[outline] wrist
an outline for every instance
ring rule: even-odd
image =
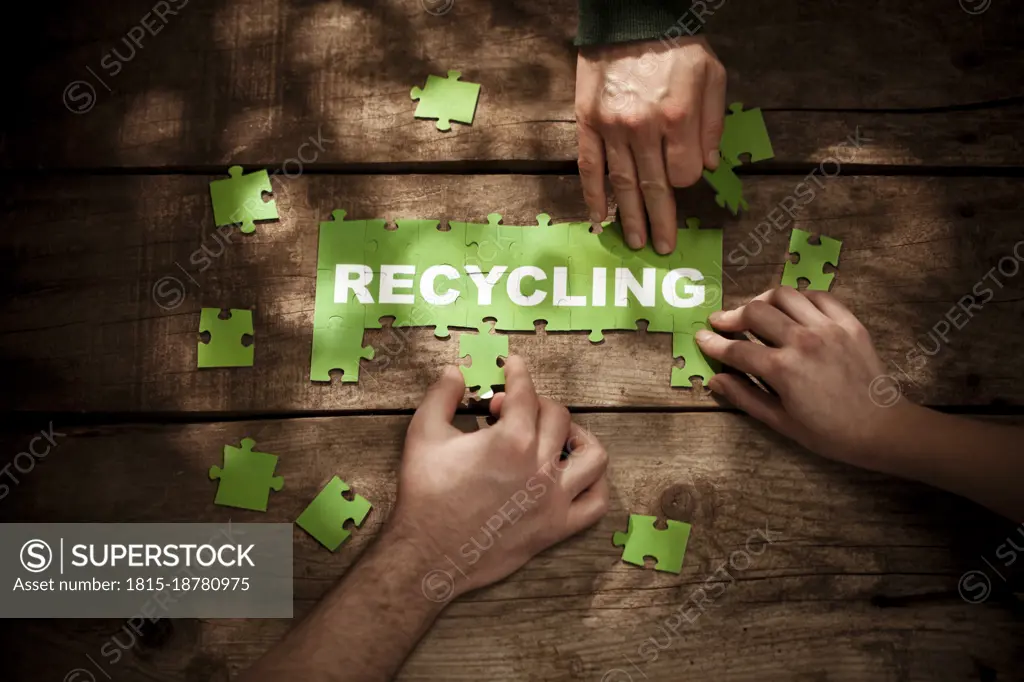
[[[451,601],[462,594],[458,584],[460,577],[452,567],[452,563],[434,541],[430,534],[422,529],[418,523],[403,518],[400,514],[396,514],[383,532],[378,543],[381,552],[402,563],[401,571],[411,586],[415,582],[415,598],[429,604],[439,612]]]
[[[894,405],[879,408],[879,416],[875,428],[871,429],[858,459],[868,468],[885,474],[906,478],[918,479],[920,475],[919,456],[920,444],[930,428],[929,420],[935,413],[904,398],[900,398]]]

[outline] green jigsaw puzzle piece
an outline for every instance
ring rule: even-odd
[[[446,78],[429,74],[424,88],[413,87],[410,93],[411,99],[419,102],[414,114],[415,118],[437,119],[436,129],[447,132],[451,129],[450,120],[472,125],[474,117],[481,85],[459,80],[462,72],[449,70]]]
[[[740,102],[730,104],[730,114],[725,117],[723,133],[720,142],[721,157],[734,167],[742,164],[741,155],[749,153],[751,163],[774,158],[774,152],[769,138],[761,109],[757,108],[744,111]]]
[[[308,533],[322,545],[333,552],[350,536],[351,532],[343,527],[350,521],[357,527],[361,526],[372,507],[371,503],[360,495],[354,495],[352,500],[346,500],[342,494],[350,490],[349,486],[335,475],[317,496],[311,502],[297,519],[296,524]]]
[[[241,166],[233,166],[228,169],[229,179],[216,180],[210,183],[210,191],[214,212],[214,219],[217,226],[240,224],[242,233],[252,233],[255,229],[254,221],[263,220],[275,220],[279,217],[274,200],[263,200],[263,193],[269,193],[273,191],[266,169],[245,175]]]
[[[657,560],[655,570],[680,574],[691,528],[689,524],[668,519],[666,529],[655,528],[657,517],[630,514],[627,532],[616,532],[613,536],[613,545],[625,548],[621,560],[635,565],[645,566],[644,557],[651,557]]]
[[[493,387],[503,385],[505,381],[504,369],[496,364],[499,358],[507,358],[509,353],[508,336],[489,333],[489,325],[481,324],[478,329],[479,334],[461,333],[459,339],[459,358],[470,356],[473,366],[459,366],[468,388],[479,387],[479,399],[486,399],[493,395]]]
[[[799,262],[786,261],[781,284],[788,287],[797,288],[799,279],[803,278],[809,281],[808,290],[828,291],[836,273],[825,273],[823,268],[826,263],[838,267],[842,241],[820,235],[820,244],[811,244],[809,240],[811,233],[794,227],[789,246],[789,253],[799,254]]]
[[[343,370],[342,383],[358,382],[360,359],[373,359],[375,350],[369,346],[363,346],[364,329],[362,324],[351,326],[346,325],[344,321],[338,318],[331,318],[327,327],[314,328],[311,359],[310,380],[330,382],[330,370],[335,369]]]
[[[252,451],[256,441],[246,438],[241,441],[241,447],[225,446],[223,452],[224,467],[212,466],[209,471],[209,479],[214,480],[220,479],[214,504],[256,511],[266,511],[271,489],[278,491],[283,490],[284,478],[274,475],[278,459],[277,455]]]
[[[743,189],[741,179],[734,173],[734,166],[723,158],[714,171],[703,170],[703,177],[716,191],[716,203],[721,207],[727,207],[735,216],[740,209],[749,210],[749,205],[743,197]]]
[[[332,221],[320,222],[319,229],[318,256],[318,269],[334,268],[338,263],[369,264],[375,260],[374,255],[377,245],[375,238],[385,227],[385,221],[380,219],[362,220],[345,220],[346,210],[339,209],[332,212]]]
[[[234,367],[251,367],[254,363],[254,344],[243,346],[243,335],[254,336],[252,310],[231,309],[229,319],[220,319],[221,308],[202,308],[199,333],[207,332],[211,335],[209,343],[198,341],[198,368]]]
[[[673,333],[673,357],[684,359],[684,368],[672,367],[671,374],[671,387],[691,387],[691,377],[700,377],[705,387],[711,378],[718,371],[719,363],[707,359],[699,348],[694,335],[699,329],[710,329],[709,324],[696,322],[686,331],[677,331]]]

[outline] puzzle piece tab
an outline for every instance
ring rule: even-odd
[[[411,99],[419,101],[414,114],[415,118],[437,119],[436,126],[438,130],[447,131],[451,129],[450,120],[472,125],[481,85],[459,80],[462,72],[450,70],[446,78],[429,75],[424,87],[413,87],[410,93]]]
[[[838,267],[839,258],[842,242],[824,235],[820,235],[820,244],[815,245],[809,242],[810,232],[793,228],[788,252],[799,255],[799,262],[787,261],[784,267],[781,285],[797,288],[799,279],[803,278],[809,281],[808,290],[828,291],[836,273],[825,273],[823,268],[826,263]]]
[[[479,386],[479,396],[481,400],[489,398],[493,395],[493,387],[505,384],[505,370],[497,365],[498,358],[507,358],[509,351],[508,337],[500,334],[491,334],[489,325],[481,324],[478,329],[479,334],[462,333],[459,338],[459,358],[470,356],[472,363],[471,367],[459,366],[468,387]]]
[[[220,319],[221,308],[202,308],[199,332],[211,334],[209,343],[198,342],[198,368],[235,367],[252,367],[254,362],[254,344],[243,345],[243,336],[254,334],[252,310],[231,309],[229,319]]]
[[[667,520],[667,528],[661,529],[655,528],[656,517],[630,514],[627,532],[616,532],[613,536],[613,545],[625,548],[621,560],[635,565],[644,566],[644,558],[649,556],[657,560],[655,570],[680,574],[691,527],[688,523],[671,520]]]
[[[713,171],[703,170],[703,177],[716,191],[716,203],[721,207],[727,207],[735,216],[740,209],[749,210],[749,205],[743,197],[741,179],[734,173],[734,166],[722,157],[717,168]]]
[[[678,331],[673,333],[673,358],[684,358],[684,368],[672,367],[671,374],[671,387],[691,387],[691,378],[696,376],[701,378],[705,388],[710,379],[717,371],[718,363],[707,359],[698,346],[694,335],[700,329],[710,329],[709,325],[702,323],[693,323],[688,331]]]
[[[297,519],[296,524],[308,533],[325,547],[333,552],[350,536],[351,532],[343,527],[350,521],[357,527],[361,526],[372,507],[371,503],[360,495],[354,495],[352,500],[346,499],[342,494],[350,490],[349,486],[335,475],[312,501]]]
[[[757,162],[773,158],[774,154],[764,121],[761,109],[757,108],[744,111],[740,102],[730,104],[730,114],[725,117],[723,133],[720,142],[721,157],[732,166],[739,166],[742,162],[740,155],[750,154],[750,162]]]
[[[371,264],[377,247],[376,235],[385,228],[386,223],[383,219],[360,220],[344,220],[347,213],[343,208],[332,211],[332,220],[320,223],[319,228],[318,257],[318,269],[335,269],[337,264]]]
[[[220,480],[214,504],[256,511],[266,511],[270,490],[280,491],[284,484],[284,478],[274,475],[278,457],[272,454],[252,451],[256,441],[246,438],[241,441],[241,447],[225,446],[223,453],[224,467],[212,466],[209,471],[209,479]]]
[[[255,229],[254,220],[275,220],[279,218],[274,200],[264,200],[263,193],[269,193],[273,191],[266,169],[245,175],[241,166],[231,166],[228,171],[230,178],[210,182],[210,191],[216,226],[240,224],[242,233],[252,233]]]
[[[369,346],[363,346],[364,329],[362,324],[348,326],[341,318],[331,318],[328,327],[314,328],[311,359],[310,380],[330,382],[330,370],[339,369],[343,371],[342,383],[358,382],[360,359],[373,359],[375,350]]]

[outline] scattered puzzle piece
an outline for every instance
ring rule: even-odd
[[[357,527],[361,526],[372,507],[371,503],[360,495],[355,495],[352,500],[345,499],[343,493],[350,490],[349,486],[335,475],[317,496],[311,502],[297,519],[296,524],[333,553],[350,535],[350,531],[343,526],[350,521]]]
[[[450,121],[455,121],[467,124],[472,124],[480,90],[480,85],[459,80],[462,72],[449,70],[446,78],[429,75],[424,87],[413,87],[410,93],[411,99],[420,101],[414,114],[415,118],[437,119],[436,129],[443,131],[451,130]]]
[[[246,438],[241,440],[241,447],[225,446],[223,454],[224,467],[212,466],[209,471],[209,479],[220,480],[214,504],[256,511],[266,511],[271,488],[277,492],[283,488],[284,478],[274,475],[278,457],[272,454],[252,451],[256,441]]]
[[[625,548],[621,560],[635,565],[645,566],[644,558],[649,556],[657,560],[655,570],[676,573],[680,573],[691,528],[689,524],[668,519],[666,529],[655,528],[656,517],[630,514],[627,532],[616,532],[613,536],[613,545]]]
[[[198,344],[198,368],[233,367],[252,367],[254,362],[254,344],[243,346],[243,336],[254,334],[252,310],[231,309],[229,319],[220,319],[221,308],[202,308],[199,333],[206,332],[210,334],[210,343],[203,343],[201,339]]]
[[[373,359],[375,350],[369,346],[363,346],[364,329],[362,324],[347,326],[341,318],[331,318],[328,327],[314,328],[311,359],[310,380],[330,382],[330,370],[335,369],[343,370],[342,383],[357,383],[359,376],[359,359]]]
[[[245,175],[241,166],[233,166],[228,169],[229,179],[216,180],[210,183],[210,192],[213,205],[216,226],[240,224],[242,233],[252,233],[255,229],[254,220],[274,220],[279,218],[274,200],[264,200],[263,193],[273,192],[267,171],[261,170]]]
[[[773,158],[774,154],[764,121],[761,109],[757,108],[744,111],[740,102],[730,104],[730,114],[725,117],[723,133],[720,142],[721,157],[734,167],[742,164],[741,155],[749,153],[751,163]]]
[[[505,384],[504,369],[497,366],[497,359],[508,357],[509,351],[508,336],[489,333],[490,329],[487,324],[481,324],[478,330],[479,334],[462,333],[459,338],[459,357],[471,357],[472,367],[459,366],[468,387],[478,386],[481,400],[490,398],[493,394],[493,387]]]
[[[705,387],[710,379],[717,371],[717,362],[712,365],[698,347],[694,334],[700,329],[709,329],[708,325],[703,323],[693,323],[688,331],[677,331],[673,333],[673,358],[684,358],[684,368],[672,367],[671,374],[671,387],[691,387],[691,377],[700,377]]]
[[[815,245],[809,242],[810,232],[793,228],[788,252],[799,255],[799,262],[787,261],[784,268],[781,285],[797,288],[799,279],[803,278],[809,281],[808,290],[828,291],[836,273],[824,273],[824,266],[827,262],[837,268],[842,242],[824,235],[820,235],[820,244]]]
[[[713,171],[703,170],[703,177],[716,191],[716,203],[721,207],[727,207],[735,216],[741,209],[749,211],[749,206],[742,194],[742,183],[740,179],[734,172],[734,166],[722,157],[717,168]]]

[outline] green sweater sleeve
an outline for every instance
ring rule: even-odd
[[[695,13],[690,0],[578,0],[579,14],[577,34],[575,44],[581,46],[663,38],[673,39],[695,35],[703,29],[703,22],[707,17]],[[712,3],[699,3],[705,6]]]

